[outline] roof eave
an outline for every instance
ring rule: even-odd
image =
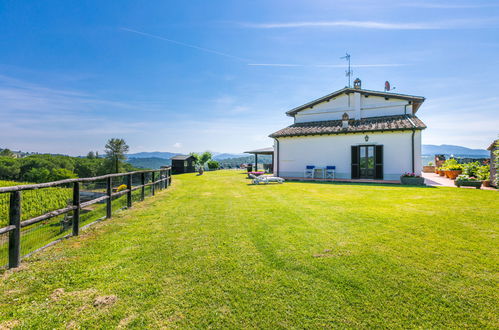
[[[350,131],[342,131],[336,132],[318,133],[307,134],[285,135],[279,135],[277,136],[273,134],[272,134],[268,136],[272,138],[293,137],[313,136],[328,135],[353,134],[360,134],[376,132],[385,132],[404,131],[423,130],[427,128],[426,126],[424,127],[407,128],[395,129],[384,129],[372,130]]]
[[[417,110],[425,100],[425,97],[402,94],[393,93],[368,90],[362,89],[358,89],[345,87],[345,88],[339,90],[319,98],[300,106],[290,110],[286,112],[286,115],[290,117],[294,117],[297,113],[315,105],[321,103],[330,99],[343,93],[360,92],[361,94],[365,94],[377,96],[389,97],[411,101],[418,103],[417,107],[414,111],[415,114]]]

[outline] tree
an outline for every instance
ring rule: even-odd
[[[16,180],[19,178],[20,172],[20,164],[19,160],[13,158],[5,157],[0,157],[0,179],[11,180]]]
[[[73,178],[76,178],[77,176],[76,174],[71,171],[67,169],[61,168],[57,168],[53,170],[50,175],[50,179],[51,181],[55,181]]]
[[[88,152],[88,153],[86,157],[89,159],[95,159],[96,157],[94,152],[92,151]]]
[[[4,149],[0,151],[0,156],[5,157],[14,158],[15,156],[15,154],[9,149]]]
[[[221,167],[220,166],[220,165],[218,161],[214,160],[211,160],[207,162],[207,165],[210,170],[215,170]]]
[[[51,174],[49,170],[45,168],[31,168],[24,176],[23,178],[25,181],[37,183],[49,182],[51,178]]]
[[[202,154],[201,155],[196,153],[190,153],[190,155],[194,157],[196,165],[198,166],[198,170],[200,176],[201,175],[204,173],[204,168],[207,162],[211,160],[212,158],[212,154],[209,152],[207,151]]]
[[[126,143],[124,139],[113,138],[109,140],[105,146],[106,157],[110,163],[110,167],[115,173],[119,173],[121,168],[123,167],[123,163],[126,159],[125,154],[129,151],[129,147]]]

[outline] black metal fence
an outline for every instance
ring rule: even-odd
[[[60,239],[78,235],[81,227],[102,219],[111,218],[114,211],[130,208],[134,202],[144,200],[146,196],[153,196],[157,190],[166,189],[171,185],[171,167],[165,167],[158,170],[147,170],[124,173],[110,174],[98,177],[70,179],[45,183],[4,187],[0,187],[0,267],[5,265],[9,268],[19,267],[20,259]]]

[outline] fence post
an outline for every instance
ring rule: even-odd
[[[112,179],[113,178],[109,177],[106,179],[107,193],[108,199],[105,201],[107,201],[106,206],[106,218],[111,218],[112,214]]]
[[[141,200],[144,201],[145,197],[145,174],[143,171],[141,174],[141,186],[142,184],[141,191]]]
[[[161,184],[161,189],[165,189],[166,187],[166,171],[162,170],[164,171],[160,171],[160,178],[162,179]]]
[[[171,174],[172,176],[172,168],[170,167],[168,171],[168,185],[171,186],[172,179]]]
[[[155,171],[151,172],[152,178],[151,191],[153,197],[155,194],[155,183],[154,185],[155,177],[155,172],[153,172]]]
[[[10,195],[9,222],[10,225],[14,225],[15,229],[9,233],[9,268],[15,268],[19,266],[20,260],[20,250],[21,228],[20,224],[21,220],[21,191],[13,191]]]
[[[80,215],[80,183],[78,182],[74,182],[73,191],[73,206],[77,207],[73,210],[73,233],[72,231],[73,236],[77,236],[79,235]]]
[[[129,174],[127,177],[127,190],[128,188],[127,197],[127,207],[130,208],[132,207],[132,174]]]

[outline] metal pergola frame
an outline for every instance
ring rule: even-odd
[[[259,170],[258,169],[258,155],[272,155],[272,171],[274,167],[274,148],[272,147],[268,147],[266,148],[257,149],[253,150],[243,152],[245,153],[252,154],[255,156],[255,171]]]

